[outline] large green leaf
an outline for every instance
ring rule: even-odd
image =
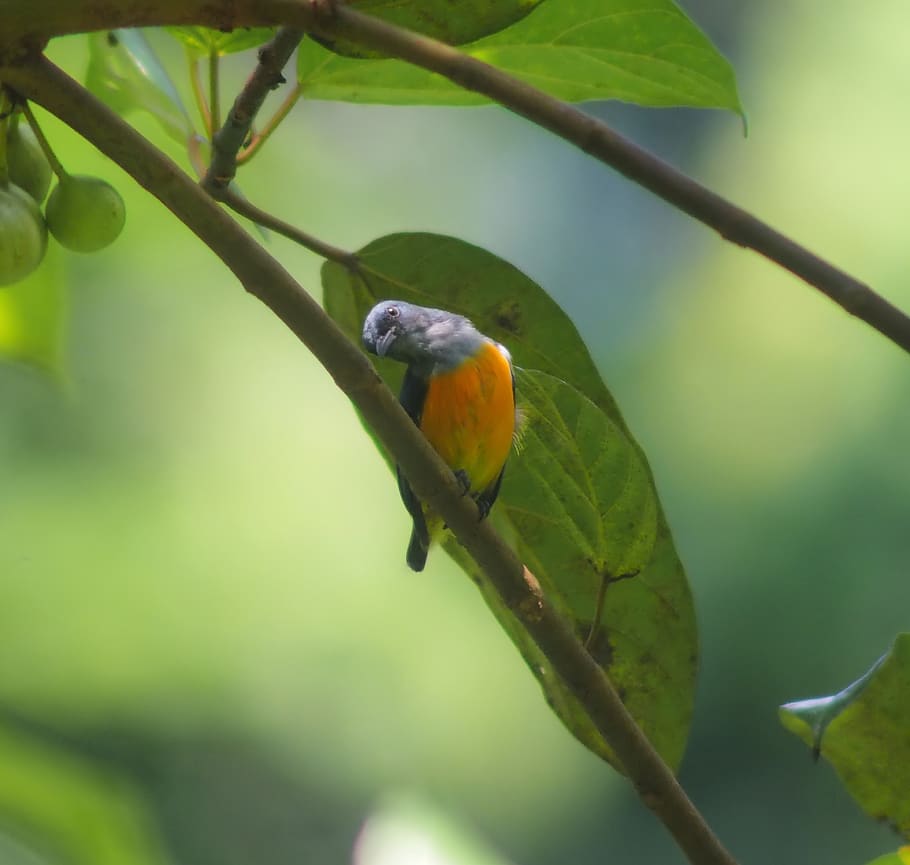
[[[141,31],[134,29],[122,29],[104,33],[94,33],[89,36],[89,62],[85,78],[86,87],[116,112],[126,115],[135,110],[145,110],[157,119],[169,136],[182,145],[186,144],[194,132],[192,123],[176,88],[164,67]]]
[[[502,30],[526,15],[543,0],[352,0],[350,5],[360,11],[453,45],[463,44]],[[373,57],[377,54],[347,41],[319,41],[334,53],[352,57]]]
[[[62,351],[65,303],[65,283],[58,252],[51,245],[40,267],[25,279],[12,285],[0,288],[0,359],[8,359],[32,365],[52,374],[62,373]]]
[[[138,793],[122,778],[102,770],[68,751],[7,727],[0,727],[0,822],[6,832],[27,844],[57,852],[54,860],[79,865],[165,865],[167,860]]]
[[[684,106],[722,108],[741,112],[733,69],[695,24],[670,0],[547,0],[514,25],[463,47],[464,52],[501,69],[557,97],[569,101],[616,99],[649,106]],[[308,98],[374,103],[468,105],[486,103],[484,96],[459,88],[445,78],[396,60],[354,60],[336,56],[307,39],[298,52],[298,77]]]
[[[534,574],[550,573],[569,614],[581,618],[580,611],[588,609],[587,622],[593,622],[595,599],[603,581],[640,571],[649,562],[655,541],[657,505],[647,468],[626,434],[593,402],[565,381],[537,370],[517,370],[516,375],[518,391],[527,420],[522,429],[520,455],[510,468],[509,483],[501,498],[508,515],[533,560]]]
[[[910,634],[903,634],[897,637],[889,653],[881,659],[859,680],[835,695],[788,703],[780,708],[780,717],[784,726],[832,764],[848,790],[866,812],[875,819],[890,822],[905,838],[910,839],[910,720]]]
[[[620,690],[628,707],[666,760],[676,766],[682,757],[692,709],[697,648],[693,609],[687,582],[661,513],[645,458],[630,436],[576,329],[558,306],[526,275],[487,251],[452,238],[428,234],[398,234],[376,240],[359,252],[360,272],[356,275],[331,262],[322,267],[326,310],[358,342],[365,312],[380,299],[395,298],[459,312],[510,349],[516,362],[519,402],[527,418],[521,452],[510,461],[501,497],[491,519],[515,545],[553,603],[561,609]],[[592,725],[585,712],[461,548],[451,539],[444,546],[477,582],[488,603],[540,681],[552,706],[576,736],[601,756],[613,761],[613,754]],[[376,366],[392,389],[400,387],[402,364],[377,359]]]

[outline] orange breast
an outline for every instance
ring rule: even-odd
[[[430,380],[422,412],[421,429],[429,441],[453,470],[464,469],[470,480],[472,493],[480,493],[496,479],[508,456],[514,432],[515,416],[511,366],[506,357],[491,343],[485,343],[478,353],[450,372],[435,376]]]

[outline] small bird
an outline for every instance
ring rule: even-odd
[[[505,347],[479,332],[467,318],[453,313],[388,299],[375,305],[365,318],[362,337],[365,348],[372,353],[408,364],[399,397],[402,406],[460,481],[465,491],[475,499],[482,519],[488,514],[498,495],[516,427],[515,386],[510,354]],[[415,571],[423,571],[432,537],[444,527],[441,519],[421,505],[398,467],[397,472],[400,495],[414,523],[405,561]]]

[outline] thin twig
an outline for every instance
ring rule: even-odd
[[[258,133],[253,134],[248,145],[237,154],[237,164],[242,165],[251,159],[266,142],[297,103],[302,94],[302,87],[297,83]]]
[[[220,55],[216,49],[211,47],[208,58],[209,97],[210,129],[213,131],[221,127],[220,89]]]
[[[39,145],[53,172],[59,180],[66,180],[69,176],[57,156],[40,126],[27,100],[21,104],[21,109]]]
[[[219,193],[219,200],[237,213],[247,218],[263,227],[292,240],[322,257],[336,262],[353,271],[357,268],[358,259],[354,253],[331,245],[264,211],[236,192],[231,186]]]
[[[56,66],[39,55],[21,64],[0,69],[0,79],[47,109],[94,144],[172,210],[234,273],[246,289],[267,304],[312,351],[356,406],[401,467],[418,497],[441,516],[566,684],[585,708],[592,722],[612,748],[643,801],[658,815],[692,863],[699,865],[736,865],[632,718],[604,672],[582,646],[572,628],[542,594],[535,579],[487,521],[478,521],[475,502],[462,495],[455,477],[407,415],[358,347],[351,343],[308,293],[218,205],[168,158]]]
[[[213,194],[229,185],[236,173],[237,153],[246,141],[253,121],[270,91],[286,81],[281,72],[303,35],[303,30],[287,27],[280,27],[270,42],[259,50],[259,61],[254,71],[235,100],[224,125],[212,136],[212,158],[210,166],[201,182],[203,188]]]
[[[188,65],[191,87],[207,139],[211,137],[213,132],[212,115],[204,91],[201,75],[201,64],[190,48],[186,46],[185,51]]]

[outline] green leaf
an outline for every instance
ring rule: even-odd
[[[59,256],[53,248],[49,248],[40,267],[25,279],[12,285],[0,288],[0,358],[26,363],[53,375],[61,374],[63,367],[62,355],[65,297],[64,281]]]
[[[508,486],[501,495],[505,510],[527,551],[526,560],[532,555],[534,575],[550,574],[569,615],[588,621],[589,630],[594,620],[595,600],[603,584],[640,571],[649,562],[655,543],[657,504],[648,471],[627,435],[593,402],[569,384],[544,372],[518,369],[515,376],[521,405],[528,418],[522,429],[519,457],[510,465]]]
[[[877,820],[890,822],[905,838],[910,839],[910,798],[906,795],[910,787],[910,634],[898,635],[889,653],[881,659],[859,680],[835,695],[785,704],[779,711],[782,724],[833,765],[844,784],[866,813]]]
[[[167,134],[181,145],[185,145],[194,132],[191,120],[170,77],[142,32],[134,29],[123,29],[89,35],[89,61],[84,86],[116,112],[126,115],[135,110],[145,110],[157,119]]]
[[[573,324],[540,287],[513,266],[486,251],[453,238],[428,234],[396,234],[375,241],[359,252],[361,275],[354,276],[335,263],[323,265],[325,309],[358,343],[364,315],[379,299],[394,298],[468,315],[481,330],[510,348],[516,365],[519,402],[527,418],[521,451],[509,461],[500,501],[490,517],[534,573],[549,598],[564,613],[621,692],[628,707],[663,757],[675,767],[682,757],[692,711],[697,644],[692,603],[687,582],[660,509],[645,458],[633,440]],[[451,539],[444,547],[478,582],[485,599],[542,684],[551,705],[575,735],[598,754],[613,762],[614,756],[581,707],[461,547]],[[403,365],[376,358],[377,370],[395,391],[401,384]]]
[[[165,865],[166,860],[138,794],[124,779],[99,769],[73,753],[12,729],[0,726],[0,820],[6,832],[28,844],[34,843],[58,853],[62,860],[77,865]]]
[[[199,56],[208,56],[213,53],[221,55],[235,53],[257,47],[270,40],[274,34],[274,28],[266,27],[258,27],[240,28],[227,32],[200,26],[173,26],[165,28],[167,32],[190,49],[190,51]]]
[[[685,106],[728,109],[742,114],[732,66],[671,0],[577,0],[571,3],[549,0],[511,27],[461,48],[467,54],[510,73],[552,95],[571,102],[616,99],[648,106]],[[298,77],[308,98],[375,103],[465,105],[483,104],[488,101],[484,96],[460,88],[441,76],[397,60],[361,61],[338,57],[306,39],[298,51]]]
[[[358,10],[394,24],[453,45],[468,43],[504,29],[525,16],[543,0],[355,0],[350,4]],[[376,57],[381,55],[350,42],[318,40],[330,51],[349,57]]]

